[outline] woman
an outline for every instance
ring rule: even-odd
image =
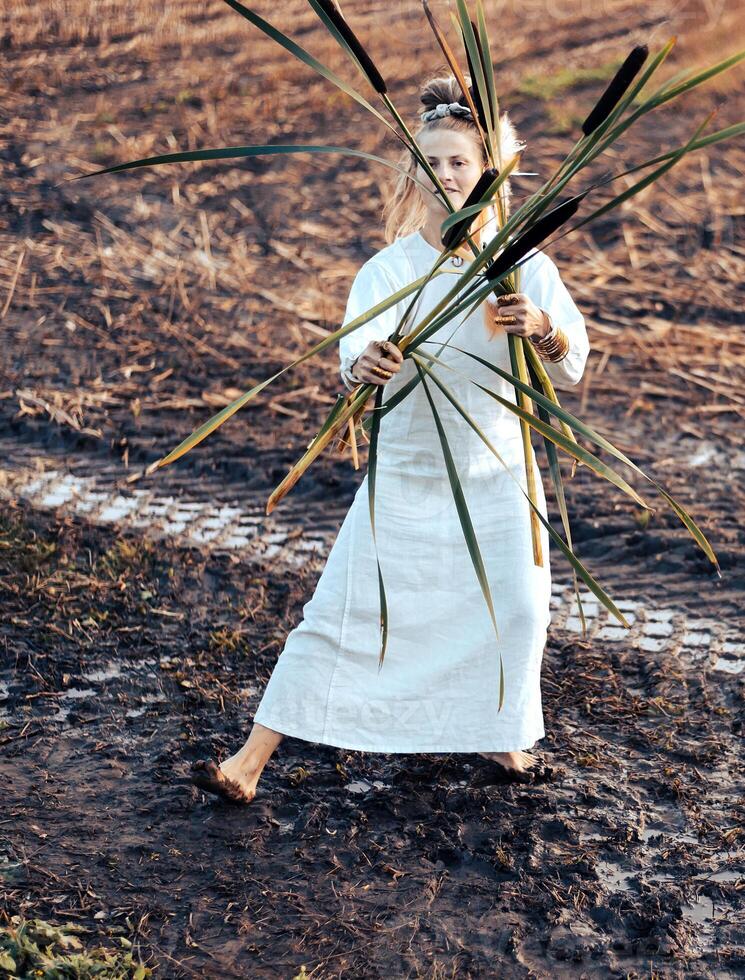
[[[540,525],[543,565],[534,564],[528,502],[519,488],[527,488],[519,419],[471,382],[471,378],[515,402],[514,389],[483,365],[442,341],[473,352],[510,372],[507,333],[530,338],[556,388],[575,386],[582,376],[589,349],[585,323],[548,256],[534,251],[522,266],[518,294],[483,302],[479,308],[439,329],[419,350],[435,354],[455,370],[434,364],[436,373],[480,426],[502,457],[501,463],[431,380],[427,385],[448,439],[474,525],[494,604],[498,639],[466,545],[429,400],[421,383],[380,420],[375,521],[378,554],[388,602],[389,630],[384,666],[378,671],[380,610],[378,578],[365,475],[336,538],[312,598],[304,605],[302,622],[290,632],[259,705],[247,743],[218,766],[212,760],[195,762],[192,779],[198,786],[234,802],[251,802],[264,766],[285,734],[354,750],[386,752],[475,752],[498,763],[507,777],[526,782],[536,761],[527,751],[544,734],[539,672],[550,619],[549,538]],[[387,245],[362,265],[351,287],[344,324],[430,270],[440,253],[440,225],[448,211],[403,174],[385,210]],[[453,77],[435,77],[426,84],[420,96],[426,108],[416,138],[455,207],[461,205],[487,165],[478,131]],[[408,297],[340,340],[340,375],[349,390],[361,383],[385,384],[387,397],[416,375],[415,363],[388,340],[409,302]],[[446,272],[429,281],[420,298],[415,324],[439,302],[474,256],[469,250],[447,261]],[[506,112],[501,123],[504,159],[519,147]],[[486,211],[473,222],[472,233],[484,243],[495,232],[484,226]],[[411,156],[408,170],[434,189],[421,165]],[[543,486],[533,454],[539,508],[546,514]],[[498,712],[500,653],[505,675],[505,701]]]

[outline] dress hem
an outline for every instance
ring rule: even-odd
[[[545,738],[545,730],[541,729],[535,735],[516,740],[522,743],[518,746],[508,746],[489,744],[468,747],[436,746],[418,746],[405,748],[365,744],[335,740],[331,737],[318,738],[302,733],[298,730],[289,730],[283,722],[281,728],[272,723],[254,717],[254,722],[288,737],[297,738],[307,742],[355,751],[389,754],[446,753],[516,752],[529,750],[538,740]]]

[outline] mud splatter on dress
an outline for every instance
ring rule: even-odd
[[[550,618],[549,536],[541,524],[544,566],[533,564],[529,504],[510,475],[432,381],[428,386],[447,434],[476,532],[492,594],[499,635],[497,639],[459,522],[430,405],[420,383],[381,420],[376,491],[376,532],[389,612],[388,642],[382,670],[378,671],[380,602],[365,475],[340,528],[312,597],[303,607],[302,621],[290,632],[253,719],[285,735],[355,750],[386,752],[474,752],[526,750],[545,735],[539,675]],[[514,388],[467,355],[446,348],[438,355],[467,377],[443,367],[434,368],[498,450],[524,490],[526,483],[519,419],[467,380],[471,377],[514,402]],[[570,337],[570,350],[562,361],[544,364],[557,390],[573,386],[581,379],[589,351],[585,322],[549,256],[535,251],[523,265],[519,287]],[[353,281],[344,318],[345,324],[431,269],[440,252],[416,232],[395,240],[364,263]],[[479,307],[453,333],[457,320],[441,328],[422,349],[437,354],[439,341],[449,340],[511,371],[506,333],[490,339]],[[349,389],[346,370],[371,340],[388,338],[410,301],[410,296],[340,340],[340,375]],[[443,297],[471,261],[451,258],[422,294],[417,322]],[[385,388],[384,399],[417,373],[409,357]],[[504,663],[505,701],[499,712],[499,651]],[[533,453],[540,509],[546,514],[543,482]]]

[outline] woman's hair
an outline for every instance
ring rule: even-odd
[[[383,217],[385,225],[385,238],[387,243],[421,229],[426,220],[426,209],[419,187],[409,175],[416,176],[417,159],[409,149],[405,149],[398,160],[399,166],[406,168],[407,173],[398,172],[392,191],[383,208]],[[419,95],[424,111],[435,108],[439,103],[466,102],[457,79],[452,75],[436,75],[426,80]],[[487,164],[484,148],[476,123],[471,116],[455,116],[449,114],[424,122],[414,131],[414,136],[437,129],[446,129],[469,134],[478,150],[483,169]],[[513,125],[506,110],[500,114],[500,147],[502,159],[506,160],[525,147],[524,142],[518,139]],[[503,183],[505,206],[508,213],[511,190],[509,179]],[[464,78],[469,87],[471,83],[470,76],[465,74]]]

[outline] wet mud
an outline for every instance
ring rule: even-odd
[[[296,621],[320,569],[283,571],[142,540],[19,508],[5,512],[0,535],[4,608],[0,746],[5,800],[0,828],[4,911],[90,925],[113,943],[123,930],[163,976],[294,976],[303,963],[318,976],[489,975],[497,962],[502,976],[739,976],[743,969],[742,764],[742,677],[716,675],[707,665],[687,673],[672,655],[641,658],[638,650],[551,635],[545,654],[543,690],[547,737],[535,747],[545,771],[534,785],[503,784],[490,764],[471,755],[388,755],[347,751],[286,737],[266,769],[251,807],[235,808],[206,796],[187,782],[189,762],[208,753],[222,757],[235,750],[248,726],[289,624]]]

